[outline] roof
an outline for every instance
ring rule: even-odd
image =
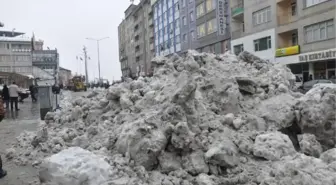
[[[5,30],[4,28],[0,28],[0,36],[13,37],[19,36],[25,34],[21,32],[17,32],[10,30]]]
[[[0,41],[4,41],[17,42],[30,42],[31,40],[31,38],[29,37],[22,37],[24,36],[16,37],[6,37],[0,36]],[[34,42],[43,42],[43,40],[37,40]]]
[[[61,67],[59,67],[60,70],[64,70],[70,72],[71,72],[71,70]]]

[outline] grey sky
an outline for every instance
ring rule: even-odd
[[[100,42],[101,70],[101,75],[110,80],[115,79],[120,79],[121,73],[118,58],[118,32],[117,28],[119,24],[124,16],[124,11],[130,4],[130,0],[28,0],[0,0],[0,19],[5,25],[5,29],[12,30],[14,27],[18,31],[26,32],[29,37],[34,31],[36,38],[44,40],[44,47],[57,48],[60,54],[60,65],[75,72],[81,71],[84,75],[84,63],[82,63],[82,69],[79,68],[79,62],[76,61],[76,56],[82,54],[83,45],[87,45],[88,53],[91,58],[89,61],[89,77],[91,81],[93,76],[98,77],[97,56],[96,42],[86,40],[87,37],[98,38],[109,36],[111,38]]]

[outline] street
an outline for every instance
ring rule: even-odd
[[[26,166],[18,166],[11,160],[7,160],[5,156],[6,150],[12,147],[12,146],[16,141],[16,137],[20,135],[23,131],[33,131],[37,130],[40,122],[39,105],[38,103],[32,103],[30,98],[24,99],[24,103],[19,103],[19,112],[9,110],[6,114],[6,118],[0,123],[0,141],[1,139],[0,148],[0,154],[2,158],[3,162],[4,169],[7,170],[8,174],[4,179],[0,179],[0,185],[24,185],[31,184],[33,185],[38,184],[38,171],[33,167],[29,164]],[[87,92],[80,92],[74,93],[66,91],[62,93],[68,98],[64,101],[68,101],[75,97],[83,96],[87,94]]]
[[[21,110],[17,112],[9,110],[6,114],[6,118],[0,123],[0,136],[1,140],[0,147],[0,154],[2,158],[4,168],[8,173],[7,177],[0,179],[0,185],[25,185],[37,179],[37,173],[36,169],[29,165],[27,166],[18,166],[12,161],[7,161],[5,154],[6,149],[11,148],[11,145],[16,141],[16,137],[20,135],[24,131],[35,131],[40,121],[39,112],[39,107],[37,103],[32,103],[30,99],[26,99],[24,103],[19,103],[19,107]]]

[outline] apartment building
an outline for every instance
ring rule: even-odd
[[[155,48],[155,56],[161,56],[161,55],[165,56],[169,54],[176,53],[180,52],[182,50],[181,43],[181,32],[182,28],[180,20],[180,7],[183,7],[186,11],[186,5],[185,0],[180,5],[178,0],[157,0],[151,2],[152,4],[154,14],[153,15],[154,22]],[[185,15],[183,18],[185,19]],[[183,46],[186,47],[188,46]]]
[[[195,0],[195,11],[190,13],[190,21],[196,21],[196,29],[190,31],[189,37],[191,38],[193,44],[191,48],[196,49],[201,52],[223,53],[230,48],[230,39],[231,35],[230,28],[230,24],[231,22],[229,14],[230,10],[229,11],[230,4],[229,0]]]
[[[276,14],[278,21],[276,31],[277,40],[276,61],[280,63],[288,65],[292,72],[305,81],[312,79],[326,79],[335,78],[336,66],[335,68],[336,58],[335,21],[336,13],[335,8],[336,0],[303,0],[299,1],[289,0],[277,0],[276,4],[277,10]]]
[[[335,61],[336,57],[335,40],[335,0],[254,0],[256,1],[231,0],[231,26],[232,30],[231,34],[232,40],[231,45],[231,49],[235,54],[239,54],[242,50],[247,50],[264,59],[286,65],[291,69],[293,73],[304,81],[311,79],[327,78],[334,78],[335,74]]]
[[[135,77],[148,75],[151,73],[150,60],[154,57],[155,51],[154,45],[153,18],[153,13],[151,4],[150,0],[141,0],[138,5],[131,4],[125,12],[125,18],[119,26],[118,28],[119,40],[119,59],[121,64],[122,76],[125,77]]]
[[[12,31],[9,31],[2,29],[0,31],[0,72],[6,72],[31,73],[32,59],[31,55],[32,51],[32,38],[24,36],[24,33]],[[43,40],[35,41],[35,50],[42,50],[43,46]]]
[[[277,21],[275,16],[276,8],[276,0],[255,0],[251,1],[245,0],[231,0],[231,49],[235,54],[239,54],[243,50],[249,51],[262,58],[270,61],[275,62],[275,57],[276,37],[275,32]]]

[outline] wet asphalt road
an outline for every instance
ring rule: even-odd
[[[0,124],[0,154],[2,158],[3,162],[4,169],[8,171],[8,175],[4,178],[0,180],[0,185],[35,185],[38,179],[37,174],[37,170],[30,165],[26,166],[16,166],[13,161],[7,161],[5,157],[5,153],[6,149],[10,148],[16,141],[16,137],[20,135],[24,131],[36,131],[40,123],[40,112],[38,103],[32,103],[31,98],[24,99],[24,103],[19,103],[19,111],[10,111],[10,110],[6,112],[6,117]],[[77,97],[84,96],[88,94],[88,92],[79,92],[75,93],[71,92],[62,92],[67,98],[68,100]]]
[[[40,122],[39,107],[38,103],[32,103],[29,98],[25,99],[24,103],[19,103],[19,107],[20,111],[15,111],[7,110],[5,119],[0,123],[0,154],[2,157],[4,169],[8,171],[8,175],[4,179],[0,179],[0,185],[26,185],[33,181],[37,179],[36,175],[37,175],[36,169],[31,166],[27,166],[23,167],[21,166],[17,166],[11,161],[7,161],[5,157],[5,153],[6,149],[11,148],[12,144],[16,141],[16,137],[20,135],[21,132],[25,131],[35,131],[37,128]]]

